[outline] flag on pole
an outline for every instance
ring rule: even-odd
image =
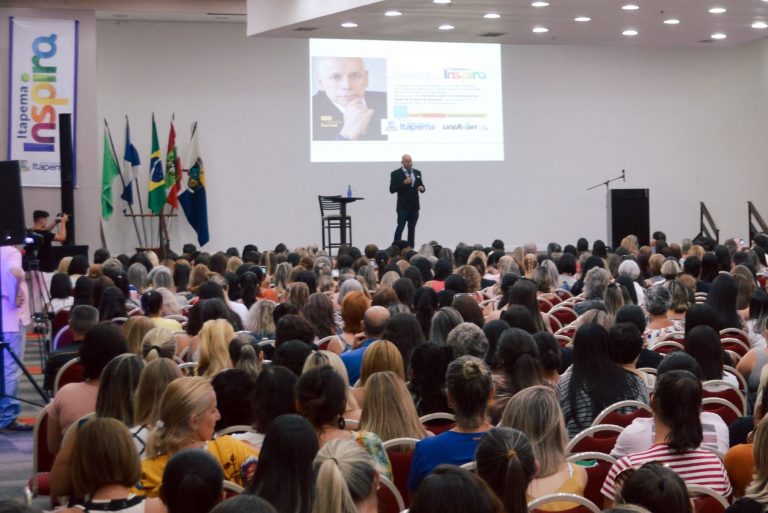
[[[168,192],[166,202],[177,210],[179,208],[178,197],[180,189],[181,175],[181,162],[178,153],[175,140],[176,136],[173,121],[172,119],[170,129],[166,162],[166,178],[165,185]]]
[[[163,171],[162,162],[160,158],[160,150],[155,119],[153,114],[152,119],[152,142],[150,162],[149,192],[148,195],[148,208],[155,214],[160,214],[166,201],[165,188],[165,179]]]
[[[109,220],[112,215],[114,209],[112,185],[113,181],[120,173],[116,158],[112,150],[110,140],[108,127],[105,123],[104,136],[103,161],[102,174],[102,182],[101,215],[104,220]]]
[[[209,240],[207,213],[206,184],[203,162],[199,154],[197,122],[193,126],[187,161],[190,166],[187,179],[181,181],[181,191],[178,198],[186,218],[197,234],[200,247],[204,246]]]
[[[126,115],[126,133],[124,157],[124,188],[120,198],[132,205],[134,201],[133,196],[133,184],[137,179],[139,175],[139,167],[141,163],[137,149],[133,144],[130,137],[129,121]]]

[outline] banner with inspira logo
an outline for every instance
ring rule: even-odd
[[[75,147],[78,31],[78,22],[71,20],[53,20],[10,17],[9,103],[8,160],[20,160],[22,186],[60,187],[59,131],[59,114],[72,113],[73,143]]]

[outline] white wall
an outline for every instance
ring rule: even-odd
[[[698,201],[705,200],[725,236],[746,236],[746,200],[753,200],[761,211],[768,212],[764,163],[768,147],[764,122],[768,113],[768,46],[762,42],[726,49],[699,49],[527,46],[505,46],[503,50],[506,163],[430,163],[413,156],[427,184],[416,243],[434,239],[450,245],[462,240],[488,243],[497,236],[511,245],[532,240],[544,245],[551,240],[570,242],[578,237],[605,238],[605,192],[585,191],[588,186],[627,171],[627,187],[648,187],[651,192],[651,225],[676,240],[698,233]],[[156,112],[162,147],[166,144],[169,115],[175,111],[178,135],[185,144],[192,120],[200,122],[201,146],[208,176],[211,249],[253,242],[265,248],[282,241],[291,246],[320,241],[317,194],[343,194],[348,184],[366,201],[351,206],[356,243],[389,244],[394,227],[394,196],[388,193],[389,172],[397,166],[399,155],[392,155],[392,164],[309,164],[307,40],[245,38],[245,25],[99,21],[97,25],[97,117],[109,119],[121,152],[123,115],[131,116],[133,138],[146,165],[149,151],[150,113]],[[134,247],[133,227],[118,218],[109,225],[108,238],[112,251]],[[182,217],[172,226],[172,248],[195,239]],[[90,231],[94,244],[99,232]]]

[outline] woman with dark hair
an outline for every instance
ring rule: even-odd
[[[416,316],[409,313],[402,312],[397,313],[389,318],[380,339],[392,342],[398,349],[402,358],[406,374],[407,375],[409,371],[412,354],[415,348],[424,342],[425,338],[422,333]]]
[[[605,498],[605,507],[610,507],[614,501],[618,490],[617,479],[626,469],[639,467],[648,462],[663,461],[666,467],[675,472],[688,484],[705,485],[727,498],[731,495],[731,485],[725,470],[719,458],[713,452],[699,448],[703,440],[703,430],[700,418],[702,395],[701,382],[691,372],[674,370],[664,373],[657,381],[651,404],[655,426],[654,443],[649,449],[622,457],[611,467],[601,491]]]
[[[222,495],[224,476],[221,466],[208,452],[200,449],[187,449],[176,454],[169,460],[163,472],[162,482],[159,498],[147,499],[147,511],[161,512],[160,500],[168,513],[207,513],[222,500]]]
[[[692,504],[683,479],[674,471],[669,469],[665,464],[657,463],[646,463],[628,476],[616,498],[616,502],[620,504],[629,503],[639,505],[645,508],[651,513],[664,513],[673,511],[677,513],[693,513]]]
[[[190,265],[186,262],[177,261],[173,268],[173,280],[177,293],[187,296],[190,296],[187,290],[190,276]]]
[[[533,335],[533,338],[538,350],[538,360],[541,373],[541,383],[554,389],[560,378],[559,371],[561,363],[561,349],[558,342],[552,334],[547,332],[539,332]]]
[[[92,299],[92,293],[94,280],[86,276],[81,276],[76,282],[73,291],[73,301],[72,308],[79,305],[84,305],[93,306],[91,301]]]
[[[409,512],[414,513],[504,513],[504,507],[498,498],[485,481],[469,471],[450,465],[439,465],[432,473],[425,477],[421,485],[412,497]]]
[[[535,334],[537,331],[534,320],[529,310],[525,307],[521,305],[509,305],[506,309],[501,312],[500,320],[503,321],[513,328],[519,328],[531,334]]]
[[[698,326],[708,326],[717,332],[718,328],[718,321],[717,314],[711,306],[705,303],[693,304],[686,312],[684,326],[685,324],[685,337],[689,334],[692,329]]]
[[[697,326],[690,331],[685,337],[684,346],[685,351],[693,357],[701,367],[703,380],[723,380],[736,387],[740,386],[736,376],[732,374],[724,372],[723,367],[725,359],[725,355],[720,338],[717,332],[708,326]]]
[[[318,438],[312,426],[304,417],[297,415],[280,415],[272,424],[266,434],[259,457],[259,464],[253,479],[247,489],[247,493],[260,496],[271,504],[280,512],[311,513],[312,509],[314,484],[312,464],[319,448]]]
[[[486,322],[483,327],[483,331],[489,343],[488,350],[485,360],[492,371],[499,371],[497,353],[498,341],[502,333],[507,329],[511,327],[506,321],[498,319]]]
[[[498,344],[497,355],[501,372],[494,375],[495,393],[495,399],[490,410],[491,421],[495,426],[500,419],[503,411],[509,401],[516,393],[525,388],[542,384],[541,379],[541,371],[538,360],[538,349],[532,335],[521,329],[512,327],[501,334]]]
[[[238,284],[240,289],[242,302],[246,309],[249,309],[256,302],[260,292],[260,285],[258,276],[252,272],[245,272],[239,277]]]
[[[604,263],[603,259],[597,256],[589,256],[581,267],[580,272],[580,277],[572,284],[570,292],[575,296],[581,294],[583,290],[585,276],[592,268],[599,267],[604,267]]]
[[[345,429],[344,415],[347,402],[347,387],[342,378],[330,365],[326,365],[308,370],[300,376],[295,388],[296,405],[298,412],[310,422],[316,431],[321,447],[332,440],[341,439],[353,440],[369,453],[374,462],[379,473],[391,478],[392,474],[389,459],[382,446],[381,439],[376,434],[365,431],[351,431]]]
[[[437,344],[433,342],[425,342],[416,346],[412,353],[410,365],[410,377],[408,387],[414,399],[417,411],[420,416],[438,412],[450,412],[444,386],[446,371],[453,357],[453,350],[450,346]]]
[[[717,260],[718,266],[718,271],[727,273],[731,271],[732,263],[730,252],[727,246],[722,244],[717,244],[714,249],[714,254]]]
[[[432,287],[424,286],[417,290],[414,296],[414,312],[418,321],[424,339],[428,338],[430,328],[431,320],[438,306],[438,299],[437,292]]]
[[[518,430],[506,427],[497,427],[490,430],[478,446],[476,454],[476,474],[483,479],[497,495],[504,506],[506,513],[527,513],[527,488],[537,472],[537,467],[533,449],[525,434]]]
[[[713,282],[719,274],[718,260],[714,253],[708,252],[702,256],[701,263],[701,272],[696,284],[696,292],[703,292],[707,293],[710,292]]]
[[[72,282],[69,277],[69,276],[63,273],[55,273],[51,279],[50,292],[51,301],[50,302],[50,307],[55,315],[57,313],[61,310],[69,310],[73,305]]]
[[[127,317],[126,300],[122,292],[119,288],[112,286],[108,286],[104,290],[101,296],[98,306],[100,321],[104,321],[111,320],[118,317]]]
[[[485,322],[483,312],[477,302],[472,296],[466,295],[455,295],[453,301],[452,307],[459,312],[464,322],[470,322],[482,329]]]
[[[733,277],[728,274],[723,273],[718,275],[712,283],[712,287],[707,296],[706,303],[716,312],[718,323],[718,331],[728,328],[744,329],[743,321],[736,308],[737,301],[738,287],[736,282]]]
[[[80,255],[74,255],[71,260],[67,271],[71,280],[71,283],[74,284],[77,280],[80,277],[88,274],[88,270],[89,264],[86,256]]]
[[[437,466],[444,463],[459,465],[472,461],[478,444],[491,427],[488,416],[488,406],[493,397],[493,380],[490,370],[482,360],[471,356],[462,356],[449,364],[445,377],[448,402],[452,405],[456,420],[455,427],[434,437],[424,439],[416,444],[409,473],[408,490],[415,491],[423,479]]]
[[[241,369],[226,369],[214,375],[211,382],[217,397],[217,408],[220,414],[220,418],[215,425],[215,430],[218,431],[236,425],[250,425],[253,421],[254,413],[249,403],[249,392],[254,388],[256,379],[251,373]]]
[[[545,324],[543,315],[539,310],[537,298],[537,287],[532,281],[525,279],[520,279],[510,288],[508,296],[508,305],[521,305],[528,309],[533,319],[537,331],[548,331],[548,325]]]
[[[635,374],[620,367],[610,357],[607,331],[601,326],[587,323],[579,328],[573,339],[573,366],[562,375],[557,387],[557,392],[568,429],[569,437],[573,437],[585,428],[589,427],[594,419],[603,409],[619,401],[626,400],[636,400],[648,403],[648,392],[643,380]]]
[[[569,291],[571,287],[576,281],[575,275],[577,271],[576,268],[576,260],[574,256],[568,253],[563,253],[557,261],[557,267],[559,274],[559,280],[556,287]]]

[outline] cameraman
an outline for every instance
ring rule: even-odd
[[[46,211],[36,209],[33,213],[33,220],[34,224],[31,230],[42,237],[38,249],[39,270],[45,273],[51,273],[55,271],[57,263],[55,260],[52,245],[52,241],[61,242],[65,242],[67,235],[66,227],[69,217],[67,214],[59,214],[54,221],[49,223],[50,214]],[[51,231],[58,225],[58,232]]]

